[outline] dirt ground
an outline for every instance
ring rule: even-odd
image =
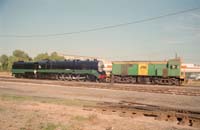
[[[95,105],[97,102],[89,102],[91,101],[65,99],[45,98],[39,97],[21,96],[2,94],[4,95],[0,95],[0,129],[3,130],[148,130],[146,129],[153,130],[190,130],[195,129],[188,126],[181,126],[176,124],[176,122],[172,122],[158,121],[148,117],[121,117],[118,115],[106,115],[96,111],[89,111],[83,109],[83,105]]]
[[[70,99],[77,99],[94,101],[107,102],[119,102],[123,100],[133,102],[142,103],[152,105],[162,106],[175,108],[184,109],[195,111],[200,111],[200,100],[199,96],[189,96],[179,95],[167,94],[149,93],[145,92],[125,91],[119,90],[101,89],[95,88],[73,87],[67,86],[40,84],[26,83],[8,82],[0,81],[0,94],[9,94],[27,96],[49,97],[53,98]]]
[[[156,120],[152,117],[141,116],[129,117],[123,117],[117,114],[108,115],[94,110],[92,111],[86,110],[84,106],[96,106],[96,103],[105,101],[114,102],[118,102],[123,100],[154,105],[164,106],[189,110],[200,111],[200,100],[199,96],[186,96],[182,95],[162,94],[129,91],[89,88],[75,87],[54,85],[40,84],[26,83],[8,82],[0,81],[0,130],[148,130],[198,130],[198,128],[191,127],[187,126],[177,125],[177,122],[172,122],[160,121]]]
[[[0,72],[0,76],[5,77],[12,77],[12,73],[10,72]]]

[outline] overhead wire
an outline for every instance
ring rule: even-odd
[[[152,21],[167,17],[172,16],[173,16],[185,13],[191,12],[197,10],[199,10],[200,8],[200,7],[195,7],[197,8],[193,8],[189,9],[176,12],[166,14],[157,16],[156,17],[152,17],[139,20],[123,23],[107,26],[100,27],[88,29],[76,31],[70,32],[61,33],[47,34],[41,34],[27,35],[23,34],[19,35],[9,34],[0,34],[0,37],[14,37],[18,38],[17,37],[21,38],[42,37],[51,37],[60,36],[76,34],[83,33],[98,31],[103,30],[115,28],[117,28],[130,25],[135,24],[136,24]]]

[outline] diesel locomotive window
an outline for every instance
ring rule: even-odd
[[[178,69],[180,67],[177,65],[172,65],[171,64],[170,69]]]
[[[141,66],[140,69],[147,69],[147,67],[145,66]]]

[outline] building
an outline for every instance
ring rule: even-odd
[[[194,78],[195,80],[196,76],[198,76],[200,73],[200,65],[194,64],[182,64],[181,67],[181,72],[185,73],[186,77],[186,78],[191,79],[189,78]]]
[[[181,70],[182,72],[191,73],[200,73],[200,65],[194,64],[182,64],[181,66]]]

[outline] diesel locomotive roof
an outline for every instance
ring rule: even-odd
[[[159,64],[167,64],[167,61],[114,61],[111,63],[116,64],[135,64],[138,63],[136,64],[142,63],[146,63]]]
[[[172,62],[170,61],[175,62],[181,62],[181,59],[179,58],[174,58],[176,59],[171,59],[163,61],[114,61],[111,63],[116,64],[137,64],[142,63],[155,64],[167,64],[169,61]]]

